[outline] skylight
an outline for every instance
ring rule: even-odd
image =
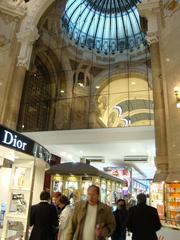
[[[144,35],[141,30],[139,14],[136,5],[141,1],[137,0],[68,0],[66,6],[64,14],[62,18],[62,24],[69,38],[77,45],[83,48],[85,47],[91,50],[95,50],[97,53],[110,54],[122,53],[126,50],[131,51],[131,52],[143,47],[146,46]]]

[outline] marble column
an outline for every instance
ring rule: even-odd
[[[28,28],[24,31],[17,34],[17,39],[19,43],[20,41],[20,50],[19,55],[17,61],[17,65],[14,70],[14,74],[13,75],[8,93],[8,98],[5,109],[6,109],[4,116],[3,122],[4,124],[12,129],[16,129],[17,125],[18,118],[23,88],[26,71],[28,70],[32,51],[34,41],[38,39],[39,35],[38,36],[38,31],[36,27],[31,26],[30,30]]]
[[[161,71],[160,56],[159,46],[159,42],[155,41],[152,41],[150,45],[151,62],[153,85],[152,83],[153,88],[154,110],[155,133],[155,137],[156,153],[155,162],[157,169],[156,173],[155,174],[154,181],[158,182],[159,181],[165,181],[168,173],[168,159],[167,144],[166,125],[165,110],[164,99],[163,80]]]
[[[158,34],[159,33],[158,24],[161,20],[161,10],[160,1],[156,0],[152,1],[144,0],[139,6],[140,15],[146,18],[148,22],[147,39],[148,44],[150,47],[151,64],[152,70],[153,89],[154,109],[155,137],[155,141],[156,153],[155,162],[157,169],[154,178],[155,182],[165,181],[167,177],[168,173],[168,161],[167,138],[166,120],[165,113],[165,105],[164,100],[165,96],[164,87],[164,79],[162,73],[160,54]]]

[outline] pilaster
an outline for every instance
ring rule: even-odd
[[[154,108],[155,122],[155,135],[156,153],[155,162],[157,169],[154,179],[157,182],[166,180],[168,173],[168,157],[167,144],[166,125],[165,112],[164,95],[164,91],[162,73],[160,54],[159,43],[159,37],[158,24],[161,19],[161,9],[159,0],[144,0],[139,6],[139,10],[141,15],[146,18],[148,22],[147,41],[150,47],[151,61],[152,73],[153,85],[152,83],[153,89]]]
[[[29,28],[26,28],[24,31],[17,33],[17,39],[21,44],[21,46],[18,58],[17,65],[18,66],[22,66],[26,68],[27,70],[29,67],[30,61],[33,45],[34,42],[39,38],[38,29],[34,26],[29,26]]]
[[[16,129],[16,125],[17,123],[20,105],[24,82],[26,70],[28,69],[29,65],[34,41],[38,39],[39,36],[38,31],[36,27],[32,26],[30,29],[26,29],[26,31],[18,33],[17,35],[17,39],[21,44],[20,52],[18,58],[17,63],[17,67],[16,65],[10,86],[10,88],[8,94],[8,98],[6,107],[6,111],[4,117],[4,121],[3,119],[4,124],[13,129]]]

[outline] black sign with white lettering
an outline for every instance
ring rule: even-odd
[[[5,146],[24,153],[40,158],[49,163],[51,155],[48,150],[43,147],[39,144],[35,142],[29,138],[21,134],[6,128],[1,125],[0,126],[0,145]]]
[[[82,180],[91,181],[92,181],[92,177],[86,176],[82,176]]]

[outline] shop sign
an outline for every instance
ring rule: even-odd
[[[92,181],[92,177],[84,176],[82,176],[82,180],[91,181]]]
[[[0,144],[4,146],[12,148],[18,151],[20,151],[29,154],[33,155],[34,141],[33,141],[30,139],[9,129],[7,129],[2,126],[0,126]]]
[[[11,130],[6,128],[1,125],[0,126],[0,145],[11,148],[17,151],[19,151],[42,159],[47,162],[49,162],[51,157],[51,155],[49,151],[39,144],[35,142],[29,138],[23,135]]]

